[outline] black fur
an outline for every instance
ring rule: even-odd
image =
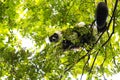
[[[56,33],[55,33],[49,37],[50,42],[58,42],[59,38],[59,35]]]
[[[106,21],[108,14],[108,7],[107,6],[104,2],[100,2],[97,7],[96,14],[96,20],[98,32],[104,32],[102,31],[106,30]]]
[[[74,48],[74,44],[69,40],[63,40],[62,43],[62,47],[63,49],[67,49],[70,48],[68,49]]]

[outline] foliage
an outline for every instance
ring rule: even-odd
[[[83,74],[87,75],[88,79],[94,78],[97,80],[104,76],[106,77],[116,73],[120,72],[120,55],[119,57],[120,51],[120,37],[119,39],[120,31],[120,27],[119,29],[120,21],[120,5],[117,5],[117,7],[115,11],[114,10],[115,6],[115,2],[119,0],[112,0],[107,2],[107,3],[109,10],[109,15],[107,21],[109,28],[109,30],[97,35],[97,41],[96,42],[89,51],[84,50],[86,49],[81,48],[77,51],[71,50],[67,50],[65,51],[58,46],[57,45],[61,43],[55,43],[47,44],[45,40],[48,36],[52,35],[55,31],[60,31],[65,30],[71,27],[74,27],[75,24],[82,21],[86,23],[87,25],[91,25],[94,20],[95,12],[98,2],[102,1],[104,0],[48,0],[0,0],[0,75],[1,79],[6,76],[8,80],[16,79],[17,80],[24,80],[28,79],[35,80],[39,79],[42,80],[42,79],[49,80],[71,80],[70,74],[72,74],[72,76],[76,78],[79,74],[83,75]],[[28,48],[23,46],[26,42],[23,45],[23,39],[28,39],[32,41],[33,45],[33,47]]]

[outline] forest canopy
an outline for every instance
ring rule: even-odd
[[[82,80],[83,75],[86,75],[86,80],[90,80],[95,79],[95,80],[104,79],[108,79],[106,78],[120,72],[120,33],[120,5],[118,5],[120,2],[117,0],[0,0],[0,79],[5,78],[9,80],[28,80],[26,79],[35,80],[71,80],[71,77],[77,78],[80,74],[80,80]],[[108,9],[108,15],[105,23],[106,29],[102,31],[98,31],[96,24],[96,12],[97,6],[99,2],[103,2],[107,5]],[[60,36],[64,36],[59,40],[50,40],[54,42],[48,41],[53,34],[59,32],[63,34]],[[67,48],[66,47],[68,44],[73,45]],[[81,28],[80,23],[84,24]],[[79,38],[78,36],[79,33]]]

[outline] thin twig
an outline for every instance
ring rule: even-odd
[[[101,67],[103,67],[105,60],[106,62],[107,56],[106,51],[105,53],[105,57],[101,65]]]
[[[95,56],[94,60],[90,69],[89,74],[89,76],[91,72],[93,68],[93,67],[98,55],[99,51],[98,51]]]
[[[90,55],[88,55],[88,58],[84,65],[82,70],[82,74],[80,80],[82,80],[82,77],[84,73],[85,68],[89,61],[90,57]]]
[[[107,0],[105,0],[106,6],[107,4]]]
[[[113,32],[114,34],[115,26],[115,17],[114,15],[113,24]],[[113,56],[113,61],[116,67],[117,69],[118,67],[116,63],[115,56]]]
[[[99,65],[103,68],[103,66],[107,58],[106,49],[105,52],[105,56],[103,61],[101,65]],[[103,70],[102,68],[102,73],[104,80],[106,80],[104,73],[104,68]]]
[[[118,3],[119,0],[116,0],[115,5],[113,12],[113,13],[110,20],[108,24],[108,29],[112,21],[115,14],[115,13]]]

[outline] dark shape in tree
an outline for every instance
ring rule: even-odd
[[[58,42],[59,38],[59,35],[56,33],[55,33],[49,37],[50,42]]]
[[[89,32],[89,34],[85,34],[82,36],[81,43],[84,43],[82,44],[87,43],[89,44],[90,42],[90,40],[92,36]]]
[[[75,47],[73,43],[69,40],[63,40],[62,43],[62,48],[64,49],[68,49],[69,48],[70,49]]]
[[[105,25],[107,25],[106,21],[108,14],[108,9],[107,5],[103,2],[100,2],[97,7],[96,14],[96,20],[98,32],[104,32],[106,30],[107,26]]]

